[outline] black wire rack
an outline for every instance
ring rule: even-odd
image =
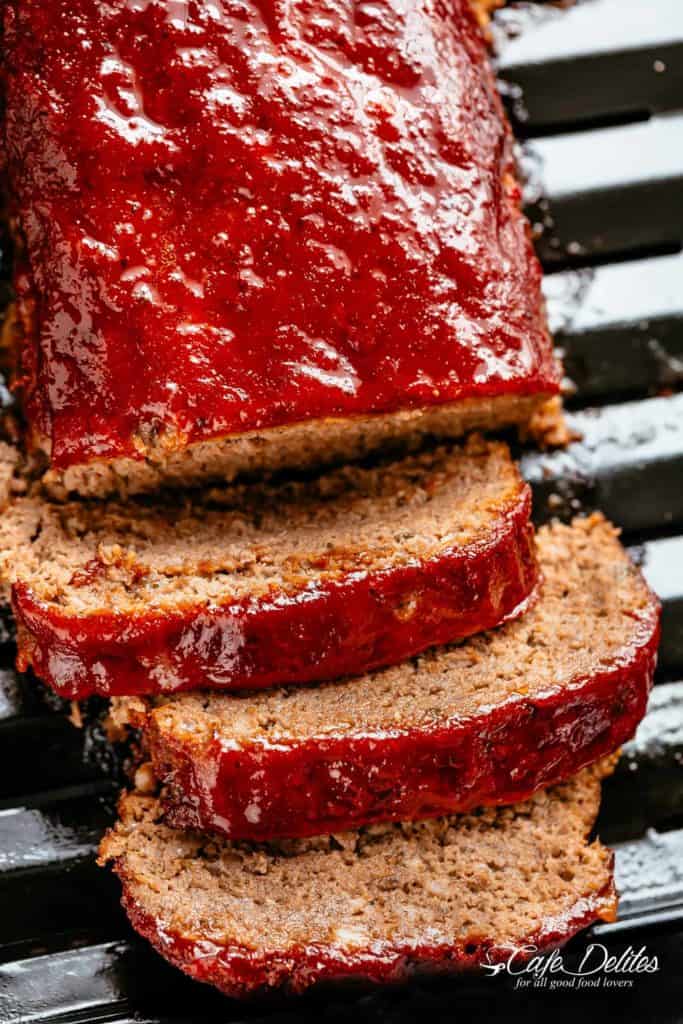
[[[551,322],[573,389],[568,401],[571,423],[583,437],[564,451],[522,453],[523,471],[533,486],[536,522],[599,508],[618,525],[664,605],[663,635],[657,681],[646,720],[606,787],[598,832],[615,850],[621,900],[619,919],[570,942],[567,957],[581,957],[590,942],[604,943],[612,954],[643,946],[660,963],[657,973],[636,976],[627,988],[518,991],[510,978],[455,978],[359,993],[328,989],[296,1001],[242,1007],[185,978],[134,937],[119,906],[116,880],[93,863],[98,839],[111,821],[118,784],[96,730],[77,730],[43,688],[14,672],[11,624],[0,624],[0,1020],[4,1022],[156,1022],[264,1020],[275,1022],[347,1020],[350,1015],[380,1022],[411,1021],[425,1014],[440,1022],[473,1015],[502,1020],[533,1019],[551,1011],[558,1021],[625,1013],[629,1021],[683,1021],[683,393],[683,188],[683,0],[585,0],[575,4],[514,3],[496,14],[494,31],[501,85],[518,136],[527,184],[527,207],[547,275],[545,287]]]

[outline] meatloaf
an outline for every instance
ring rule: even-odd
[[[47,481],[57,494],[138,491],[172,483],[356,457],[385,444],[526,421],[544,399],[558,392],[558,377],[540,299],[540,273],[521,208],[509,133],[481,30],[467,0],[363,3],[343,0],[320,11],[303,0],[281,5],[248,0],[236,6],[117,0],[5,0],[4,10],[5,155],[17,256],[15,283],[23,397],[31,445],[50,465]]]
[[[596,841],[588,842],[600,801],[600,776],[606,766],[600,766],[516,806],[485,810],[413,824],[390,824],[313,838],[253,845],[217,839],[198,832],[176,832],[164,824],[156,798],[130,794],[121,801],[119,822],[101,844],[101,859],[112,861],[123,885],[123,903],[134,927],[168,960],[196,979],[211,983],[229,995],[240,996],[281,986],[297,992],[318,981],[364,978],[377,982],[396,980],[416,970],[455,970],[506,961],[519,948],[521,957],[556,946],[596,919],[613,919],[616,905],[610,853]]]
[[[536,605],[518,620],[456,646],[433,650],[415,660],[371,675],[316,687],[237,695],[196,693],[116,710],[142,728],[157,776],[165,783],[162,799],[166,820],[174,826],[210,829],[235,838],[264,839],[276,836],[304,836],[391,820],[414,819],[518,800],[561,780],[617,748],[632,735],[645,710],[655,664],[659,627],[659,604],[620,545],[612,527],[597,515],[568,527],[557,524],[538,532],[543,591]]]
[[[13,581],[12,598],[17,621],[20,667],[31,665],[38,675],[65,697],[167,692],[204,687],[230,689],[333,678],[402,660],[428,647],[484,630],[520,613],[533,598],[538,575],[530,513],[530,496],[505,445],[473,438],[463,447],[442,448],[368,468],[346,467],[309,480],[233,486],[167,501],[52,502],[37,494],[18,500],[0,517],[0,574]]]

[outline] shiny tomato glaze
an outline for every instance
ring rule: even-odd
[[[7,156],[12,208],[26,247],[15,276],[21,311],[34,322],[25,351],[26,406],[36,432],[51,441],[53,464],[61,467],[99,457],[141,454],[154,443],[180,444],[318,417],[364,414],[437,404],[464,397],[553,392],[558,386],[540,306],[540,274],[518,206],[518,190],[511,175],[511,143],[481,34],[465,0],[112,0],[7,0],[6,9]]]

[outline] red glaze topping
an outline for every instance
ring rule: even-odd
[[[410,820],[466,811],[478,806],[514,803],[528,798],[536,791],[562,781],[615,750],[632,737],[645,712],[655,666],[659,632],[659,607],[654,599],[649,614],[642,619],[630,647],[620,652],[613,665],[533,697],[518,695],[469,717],[449,719],[429,728],[410,727],[385,733],[322,736],[302,742],[251,743],[228,748],[218,735],[205,744],[159,734],[152,715],[147,736],[157,777],[168,784],[164,799],[169,825],[222,832],[233,839],[265,840],[269,838],[327,834],[385,821]]]
[[[529,520],[531,504],[529,487],[521,484],[487,537],[422,561],[379,572],[351,573],[348,577],[291,593],[284,592],[257,599],[247,599],[222,606],[214,604],[188,605],[173,613],[153,609],[139,616],[106,612],[80,616],[38,599],[26,584],[14,584],[12,598],[18,628],[19,668],[31,665],[35,673],[65,698],[82,698],[95,693],[110,696],[211,688],[232,690],[331,679],[398,662],[433,646],[475,634],[522,614],[534,595],[538,576],[533,530]]]
[[[133,927],[167,960],[196,980],[213,985],[227,995],[240,998],[279,988],[297,994],[320,982],[342,982],[361,979],[377,984],[400,982],[419,972],[443,973],[477,969],[483,964],[501,962],[509,958],[510,950],[479,934],[447,944],[374,942],[370,948],[347,949],[316,944],[279,951],[263,952],[244,946],[218,944],[177,934],[143,908],[133,895],[123,870],[118,869],[123,883],[123,904]],[[603,890],[583,896],[577,895],[575,904],[556,917],[542,920],[534,934],[522,936],[511,935],[509,941],[520,950],[515,959],[520,963],[534,954],[562,946],[578,932],[599,920],[614,921],[616,914],[617,892],[611,879]]]
[[[512,176],[511,141],[481,36],[466,0],[164,0],[8,0],[6,7],[7,153],[13,207],[26,247],[16,278],[21,310],[33,323],[25,357],[27,411],[36,433],[50,440],[55,467],[118,455],[140,456],[156,441],[174,446],[319,417],[375,413],[478,396],[553,393],[558,387],[540,302],[540,273],[519,208],[519,190]]]

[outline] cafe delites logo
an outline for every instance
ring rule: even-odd
[[[493,947],[487,953],[487,959],[481,965],[491,976],[503,974],[515,978],[514,989],[542,988],[550,990],[562,988],[632,988],[637,977],[656,973],[660,969],[657,956],[649,954],[645,946],[635,950],[631,945],[617,955],[611,954],[607,947],[600,943],[591,943],[580,957],[572,957],[571,963],[567,963],[565,955],[559,950],[541,954],[535,945]]]

